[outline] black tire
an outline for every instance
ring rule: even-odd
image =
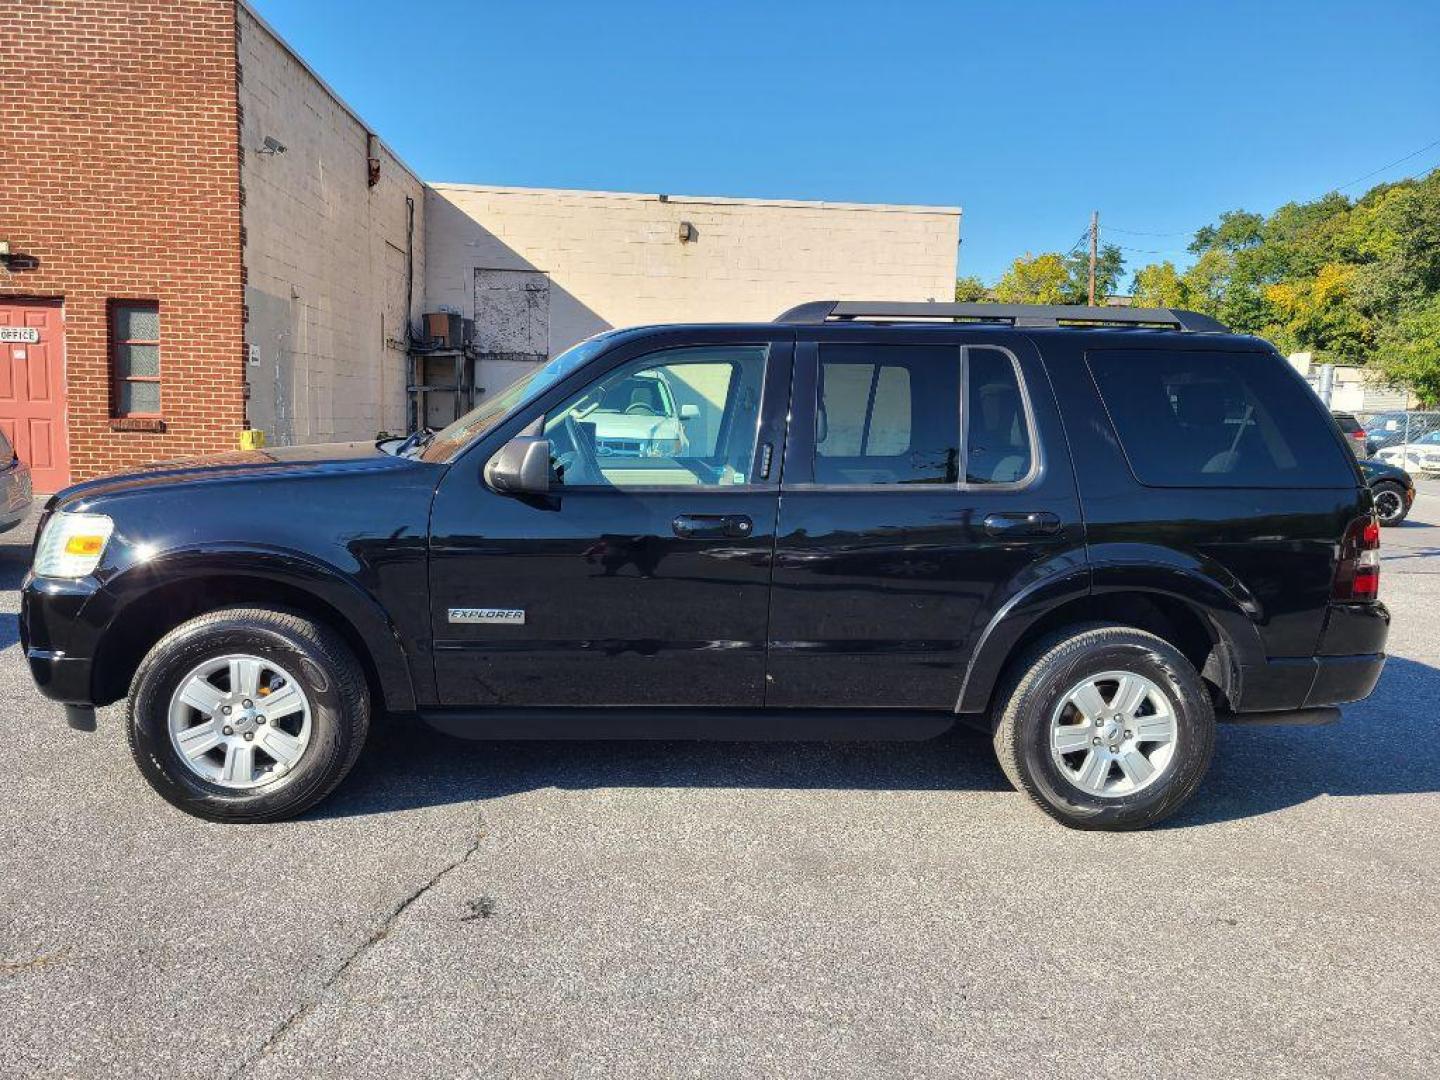
[[[1210,696],[1195,670],[1177,649],[1153,634],[1120,625],[1096,624],[1070,628],[1037,644],[1015,666],[997,698],[999,711],[993,739],[1000,765],[1014,786],[1029,795],[1044,811],[1068,827],[1092,830],[1132,830],[1151,826],[1173,813],[1195,792],[1208,769],[1214,748],[1215,720]],[[1128,795],[1107,797],[1091,794],[1067,780],[1050,753],[1050,721],[1065,696],[1083,677],[1108,671],[1131,671],[1145,676],[1161,690],[1175,713],[1178,737],[1174,754],[1164,772],[1154,782]]]
[[[365,677],[352,651],[334,630],[296,614],[274,610],[233,608],[215,611],[188,621],[167,634],[147,653],[132,682],[126,724],[132,754],[145,778],[164,799],[193,816],[221,822],[273,822],[299,815],[329,795],[351,769],[365,742],[370,722],[370,701]],[[311,735],[303,755],[289,772],[252,789],[237,791],[208,781],[188,768],[172,744],[168,723],[169,702],[182,679],[206,658],[242,652],[279,664],[299,681],[311,705]]]
[[[1381,526],[1394,526],[1403,522],[1408,515],[1409,508],[1405,503],[1405,490],[1397,483],[1383,480],[1372,487],[1377,517]]]

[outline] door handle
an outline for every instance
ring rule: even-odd
[[[739,515],[681,514],[672,521],[672,528],[675,535],[681,539],[747,538],[753,533],[753,522],[749,516]]]
[[[994,537],[1009,537],[1051,535],[1057,533],[1061,527],[1058,515],[1050,512],[1036,511],[1033,512],[990,513],[982,520],[986,533]]]

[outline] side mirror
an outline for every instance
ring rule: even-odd
[[[503,494],[543,494],[549,491],[550,463],[550,444],[548,439],[536,436],[519,435],[513,438],[491,457],[484,468],[484,478],[489,488]]]
[[[693,403],[687,403],[681,405],[679,412],[679,417],[682,422],[688,422],[699,418],[700,414],[699,406]]]

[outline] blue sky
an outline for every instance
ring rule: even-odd
[[[965,211],[959,270],[993,280],[1019,252],[1069,249],[1098,208],[1106,240],[1125,245],[1129,268],[1166,256],[1182,259],[1189,233],[1230,207],[1267,210],[1339,187],[1440,138],[1440,2],[1084,3],[945,3],[675,2],[250,0],[255,7],[418,173],[430,180],[695,194],[961,205]],[[1347,190],[1347,194],[1440,164],[1439,145]]]

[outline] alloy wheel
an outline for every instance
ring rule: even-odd
[[[298,682],[285,670],[270,661],[248,654],[232,654],[209,659],[196,666],[181,680],[170,701],[168,716],[170,740],[181,762],[197,776],[227,789],[242,790],[262,787],[291,771],[308,749],[312,729],[310,701]]]
[[[1128,796],[1151,786],[1165,774],[1173,760],[1179,735],[1175,712],[1169,697],[1155,682],[1135,672],[1109,671],[1085,677],[1065,694],[1051,716],[1050,743],[1052,759],[1068,782],[1089,795],[1104,798]]]

